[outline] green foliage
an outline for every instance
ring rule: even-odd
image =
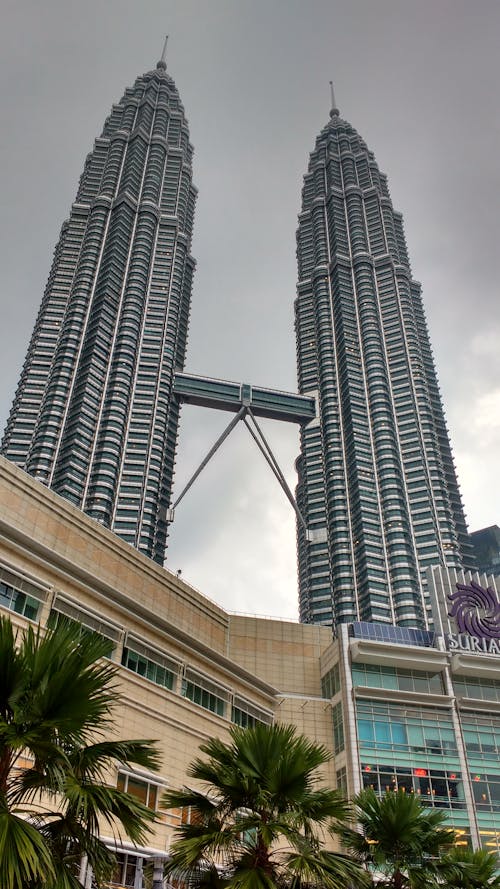
[[[423,889],[440,884],[439,863],[441,854],[453,845],[455,833],[446,827],[446,815],[440,810],[424,807],[416,796],[406,793],[401,789],[396,792],[388,791],[383,797],[377,797],[373,790],[368,789],[361,792],[354,800],[355,819],[360,828],[354,829],[339,824],[337,831],[345,847],[361,862],[373,868],[377,874],[377,886],[388,887],[392,889]]]
[[[0,845],[0,887],[7,889],[74,889],[80,885],[76,876],[82,855],[86,855],[94,870],[98,886],[113,866],[113,856],[99,840],[99,822],[105,822],[113,835],[120,829],[135,842],[143,842],[154,814],[130,795],[106,784],[108,774],[118,761],[123,764],[132,763],[155,770],[160,759],[151,741],[102,740],[112,729],[112,708],[119,700],[115,685],[116,668],[102,657],[109,651],[107,642],[95,634],[76,631],[74,624],[63,622],[43,635],[30,626],[18,641],[9,620],[1,617],[0,622]]]
[[[191,823],[178,828],[166,874],[192,887],[210,889],[273,889],[278,886],[300,889],[319,887],[342,889],[347,885],[360,885],[366,880],[362,869],[345,855],[326,851],[321,846],[331,819],[343,822],[348,814],[348,806],[338,793],[319,785],[315,770],[330,759],[328,751],[295,731],[294,727],[281,725],[267,726],[259,724],[249,729],[232,727],[229,743],[214,738],[199,748],[209,759],[195,759],[187,774],[204,784],[206,793],[189,790],[166,792],[161,803],[166,808],[191,808]]]
[[[498,873],[498,860],[496,855],[483,849],[473,851],[467,847],[457,846],[444,856],[441,863],[443,877],[443,881],[448,889],[485,889],[489,887],[493,889],[500,889],[500,877]]]

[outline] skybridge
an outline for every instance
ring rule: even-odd
[[[185,403],[237,413],[242,406],[247,406],[254,416],[301,424],[308,423],[316,417],[316,404],[314,398],[273,389],[258,387],[245,383],[240,383],[177,372],[174,377],[173,392]]]
[[[296,513],[298,519],[307,533],[307,526],[269,444],[256,418],[270,419],[305,425],[315,419],[317,414],[315,398],[284,391],[253,386],[249,384],[222,380],[179,372],[174,374],[173,393],[180,402],[235,413],[233,418],[202,461],[167,514],[168,523],[173,521],[176,508],[204,468],[239,422],[243,422],[271,469]]]

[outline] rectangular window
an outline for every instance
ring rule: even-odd
[[[188,668],[182,682],[182,695],[193,702],[220,716],[226,716],[226,706],[229,700],[230,695],[229,690],[213,682],[202,675]]]
[[[34,584],[22,576],[14,573],[5,568],[0,568],[0,606],[33,621],[37,620],[41,606],[47,597],[44,589]]]
[[[327,674],[321,679],[322,695],[325,698],[331,698],[340,691],[340,673],[339,664],[335,664]]]
[[[353,686],[373,687],[391,689],[398,689],[403,691],[420,692],[438,694],[443,694],[443,684],[441,674],[415,670],[368,664],[356,663],[352,669]]]
[[[32,597],[27,595],[6,584],[0,580],[0,605],[8,609],[33,621],[37,620],[41,602]]]
[[[93,614],[61,598],[57,598],[50,612],[47,624],[51,628],[56,627],[61,620],[75,625],[77,634],[87,632],[93,633],[105,639],[109,644],[108,649],[105,654],[106,657],[111,658],[120,639],[121,635],[121,630],[117,627],[99,617],[97,614]]]
[[[456,742],[450,713],[444,710],[436,710],[430,707],[417,708],[406,705],[385,703],[359,699],[356,703],[358,735],[361,756],[370,764],[370,761],[412,765],[416,768],[433,769],[449,769],[450,773],[455,771],[459,765]]]
[[[117,779],[117,789],[128,793],[133,796],[150,809],[156,811],[158,805],[159,785],[158,785],[147,780],[125,772],[119,772]]]
[[[232,707],[232,722],[244,728],[255,726],[257,724],[272,724],[273,720],[273,714],[269,711],[264,710],[236,695]]]
[[[397,760],[383,764],[365,761],[361,765],[363,787],[373,789],[379,794],[400,789],[407,793],[412,793],[419,797],[424,804],[444,808],[464,810],[466,808],[461,772],[455,769],[431,769],[425,766],[401,765]]]
[[[337,789],[343,794],[346,798],[348,794],[347,771],[345,767],[344,767],[336,771],[336,783]]]
[[[461,676],[455,676],[453,679],[453,684],[456,695],[466,697],[500,702],[500,680],[479,677]]]
[[[343,718],[342,703],[338,702],[332,709],[333,736],[334,740],[334,751],[336,755],[344,749],[344,733]]]
[[[117,852],[115,856],[116,860],[112,874],[110,886],[119,889],[134,889],[137,885],[137,877],[142,869],[142,858],[128,853]],[[142,875],[141,877],[141,886],[142,884]]]
[[[127,637],[122,656],[122,665],[152,682],[170,690],[174,689],[180,666],[177,662],[131,637]]]

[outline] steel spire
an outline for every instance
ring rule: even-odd
[[[163,70],[166,70],[166,54],[168,38],[168,35],[166,35],[165,38],[162,52],[160,60],[158,62],[156,67]]]
[[[331,98],[331,102],[330,117],[339,116],[339,110],[336,105],[334,89],[332,81],[329,81],[330,87]]]

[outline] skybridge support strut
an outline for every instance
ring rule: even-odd
[[[219,437],[190,479],[175,502],[173,506],[168,512],[172,514],[168,516],[169,522],[173,521],[174,515],[174,511],[194,482],[228,436],[240,420],[244,418],[247,408],[242,406],[236,415],[231,421]]]
[[[257,431],[257,435],[250,425],[246,415],[242,419],[246,426],[277,479],[304,529],[307,533],[307,526],[277,461],[269,444],[252,411],[248,407],[247,414],[251,419]]]
[[[175,510],[186,494],[203,470],[239,422],[242,420],[267,462],[295,512],[298,520],[307,534],[307,526],[271,448],[250,407],[243,403],[237,413],[210,449],[185,486],[173,505],[167,512],[167,520],[169,524],[174,521]]]

